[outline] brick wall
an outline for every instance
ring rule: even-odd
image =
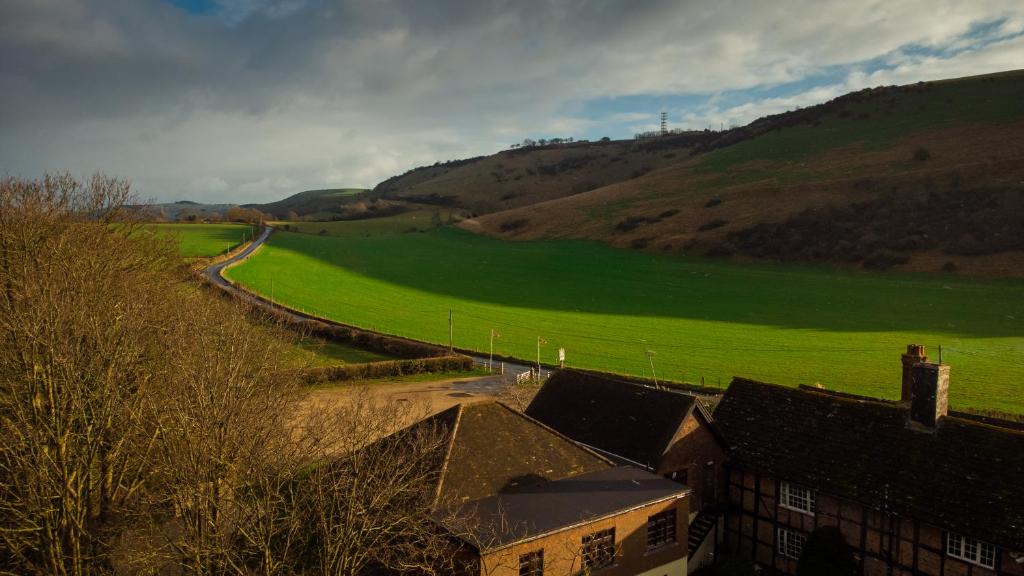
[[[601,576],[623,576],[632,575],[683,560],[680,574],[670,573],[669,576],[684,576],[687,553],[688,497],[684,497],[647,506],[609,518],[552,534],[526,543],[518,544],[484,555],[481,560],[481,576],[519,576],[519,555],[540,549],[544,551],[544,573],[552,575],[577,574],[581,568],[580,554],[583,536],[615,526],[616,534],[616,560],[614,566],[601,570]],[[676,509],[676,543],[650,552],[647,548],[647,517],[672,508]]]
[[[694,513],[715,498],[706,499],[704,494],[706,486],[711,488],[712,496],[723,496],[719,494],[724,483],[724,452],[717,438],[712,432],[706,421],[695,413],[691,413],[683,422],[661,460],[655,472],[666,477],[671,477],[672,473],[685,471],[686,484],[694,490],[691,499],[690,510]],[[714,476],[709,480],[705,477],[709,473]],[[710,461],[712,466],[706,466]]]

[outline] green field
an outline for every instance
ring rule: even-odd
[[[245,241],[251,240],[256,229],[253,225],[239,224],[152,224],[159,235],[171,236],[178,239],[180,252],[185,258],[211,257],[224,253]]]
[[[934,358],[942,344],[944,361],[952,366],[951,398],[954,406],[1024,412],[1024,283],[1017,281],[973,281],[959,278],[842,272],[806,267],[739,264],[666,257],[575,241],[506,242],[445,227],[422,233],[367,234],[363,224],[335,223],[325,235],[278,232],[253,258],[227,272],[228,277],[267,295],[273,286],[275,300],[345,323],[437,343],[448,343],[448,310],[453,310],[455,346],[487,353],[490,329],[500,332],[494,352],[529,359],[535,358],[538,335],[543,338],[542,361],[553,364],[560,346],[566,348],[567,365],[650,376],[649,349],[658,377],[724,386],[734,374],[789,385],[819,382],[830,388],[890,398],[899,396],[900,354],[908,343],[925,343]]]

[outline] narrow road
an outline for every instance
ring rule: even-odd
[[[214,264],[205,269],[203,273],[211,282],[235,293],[246,301],[255,305],[269,308],[270,304],[263,300],[255,297],[246,291],[238,288],[225,279],[222,274],[225,269],[244,260],[262,245],[269,237],[273,231],[272,227],[266,225],[260,235],[250,243],[250,245],[240,252],[227,260]],[[535,368],[535,365],[525,363],[505,361],[505,374],[511,378]],[[296,320],[307,319],[311,317],[276,303],[275,309],[284,312]],[[475,364],[486,367],[488,362],[487,357],[479,354],[462,352],[473,359]],[[542,379],[550,375],[550,370],[542,367],[541,373]],[[333,322],[320,318],[313,318],[318,321],[328,323]],[[500,362],[495,360],[496,365]]]
[[[238,289],[231,285],[222,275],[222,271],[226,268],[243,260],[249,256],[265,242],[272,232],[273,228],[266,225],[260,235],[250,243],[251,244],[238,254],[228,259],[210,266],[204,272],[208,279],[214,283],[227,288],[238,291]]]

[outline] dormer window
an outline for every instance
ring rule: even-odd
[[[946,532],[946,551],[949,556],[963,560],[967,562],[987,568],[994,568],[995,564],[996,552],[995,546],[991,544],[951,532]]]
[[[785,508],[807,514],[813,515],[815,512],[815,494],[811,489],[783,481],[780,488],[780,505]]]

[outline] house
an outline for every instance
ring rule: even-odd
[[[622,377],[576,370],[560,370],[550,377],[526,409],[526,414],[566,436],[618,462],[631,464],[696,488],[691,503],[691,513],[696,513],[704,504],[716,501],[722,480],[723,447],[711,424],[712,418],[694,393],[652,386],[649,381],[632,380]]]
[[[727,445],[727,489],[730,508],[726,519],[725,544],[737,554],[791,575],[811,535],[823,529],[837,530],[850,547],[861,575],[1024,575],[1024,426],[1017,422],[953,411],[948,404],[949,366],[927,362],[922,346],[910,345],[904,355],[901,401],[888,401],[806,387],[792,388],[735,378],[715,411],[715,421]]]
[[[700,387],[672,388],[653,386],[653,382],[576,370],[561,370],[548,379],[527,408],[525,413],[547,426],[617,462],[639,467],[658,475],[696,488],[690,500],[690,536],[688,548],[691,569],[711,561],[716,538],[707,538],[718,526],[718,517],[713,506],[719,499],[724,481],[724,445],[698,395],[710,392]]]
[[[427,487],[434,498],[434,520],[458,540],[466,574],[494,576],[513,575],[528,576],[580,574],[581,570],[598,570],[607,575],[684,575],[687,564],[686,546],[690,488],[637,468],[619,465],[569,439],[529,417],[499,403],[459,404],[400,431],[398,435],[416,434],[416,428],[442,431],[441,457],[436,459],[435,485]]]

